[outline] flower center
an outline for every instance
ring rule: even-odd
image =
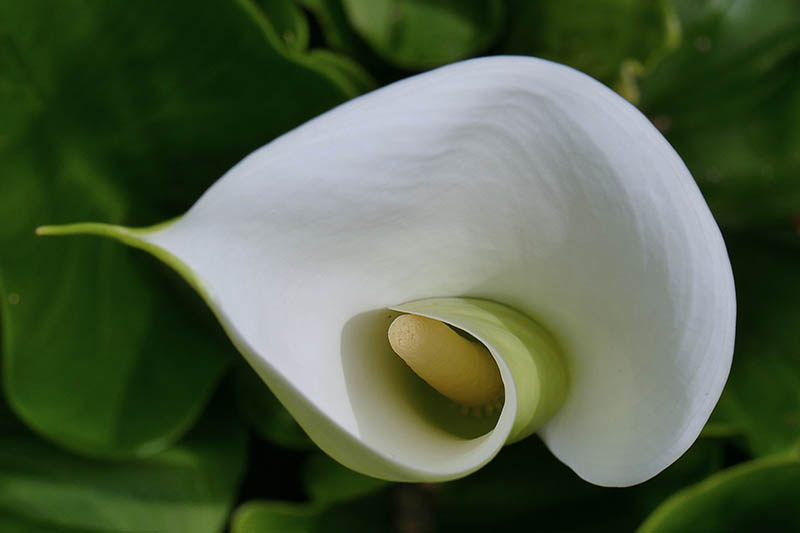
[[[444,323],[434,319],[411,314],[404,314],[397,317],[389,326],[388,335],[391,347],[415,373],[437,391],[459,404],[468,407],[485,406],[495,404],[503,397],[504,387],[497,364],[485,346],[462,337]]]

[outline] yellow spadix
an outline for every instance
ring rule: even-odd
[[[504,389],[499,370],[493,358],[485,346],[462,337],[444,323],[430,318],[409,314],[402,314],[394,320],[388,330],[389,341],[392,348],[408,365],[417,375],[439,392],[459,404],[470,407],[488,405],[500,400]]]

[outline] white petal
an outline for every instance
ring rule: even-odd
[[[722,238],[690,174],[670,146],[638,111],[603,85],[567,67],[531,58],[502,57],[465,61],[405,80],[345,104],[255,151],[220,179],[183,218],[145,237],[187,265],[238,347],[315,440],[333,456],[357,470],[389,479],[434,480],[462,476],[488,461],[505,441],[512,423],[505,410],[495,430],[478,439],[457,438],[423,416],[413,397],[414,378],[384,341],[391,307],[414,299],[470,295],[500,302],[535,318],[560,340],[568,359],[572,389],[563,408],[540,432],[552,452],[589,482],[605,485],[629,485],[648,479],[673,462],[693,443],[721,393],[731,363],[735,308],[732,275]]]

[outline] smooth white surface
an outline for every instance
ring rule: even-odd
[[[455,439],[424,419],[407,397],[385,337],[386,307],[428,297],[471,296],[499,301],[537,319],[560,340],[568,356],[572,383],[567,403],[540,434],[553,453],[589,482],[605,485],[630,485],[651,477],[676,460],[696,438],[719,397],[731,364],[735,315],[734,289],[728,258],[719,231],[692,178],[678,156],[644,116],[605,86],[570,68],[533,58],[499,57],[462,62],[405,80],[342,105],[252,153],[218,181],[180,221],[147,238],[183,260],[209,288],[209,298],[242,351],[288,406],[300,401],[331,425],[315,429],[313,416],[295,413],[320,444],[345,436],[350,444],[328,451],[353,468],[384,477],[445,479],[467,473],[490,459],[505,439],[514,412],[508,404],[496,431],[474,442]],[[377,456],[387,471],[357,464],[360,454]]]

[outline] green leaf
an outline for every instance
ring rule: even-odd
[[[263,13],[266,19],[272,26],[278,39],[287,50],[299,52],[305,51],[309,43],[309,28],[307,19],[301,9],[290,0],[254,0]]]
[[[4,533],[108,533],[96,529],[76,528],[51,524],[33,519],[21,518],[12,514],[0,511],[0,525]]]
[[[247,502],[237,510],[232,522],[231,533],[263,533],[272,532],[295,533],[311,533],[318,518],[320,511],[316,508],[307,504],[303,504],[284,502],[262,501]]]
[[[0,526],[3,531],[101,531],[105,532],[172,531],[213,532],[222,530],[233,502],[237,487],[244,470],[246,446],[245,434],[232,418],[219,411],[208,416],[179,445],[146,459],[111,463],[72,455],[41,440],[23,428],[0,436]]]
[[[262,533],[274,531],[284,533],[329,532],[333,533],[342,531],[371,533],[377,531],[389,531],[393,530],[392,517],[392,502],[389,491],[383,491],[366,496],[358,501],[337,504],[332,506],[271,501],[251,501],[244,504],[237,509],[233,517],[231,528],[231,533]]]
[[[5,361],[6,392],[17,413],[36,430],[72,449],[101,455],[153,453],[179,437],[200,413],[228,362],[230,349],[216,324],[199,311],[199,297],[179,286],[175,278],[142,257],[111,247],[73,241],[45,249],[43,243],[20,243],[21,260],[4,262],[4,274],[8,274],[10,291],[4,291],[7,337]],[[53,266],[66,259],[67,271],[53,276]],[[36,257],[35,269],[31,269],[30,257]]]
[[[736,347],[731,374],[714,416],[717,423],[725,423],[744,435],[748,446],[755,455],[764,455],[784,451],[800,443],[800,330],[797,326],[800,322],[800,247],[765,243],[751,237],[728,237],[728,245],[737,286],[738,314]]]
[[[359,94],[369,92],[377,87],[375,80],[359,64],[347,57],[337,53],[324,49],[315,49],[310,52],[309,56],[321,70],[327,73],[330,78],[336,80],[342,87],[346,87],[351,94]]]
[[[239,411],[250,426],[259,436],[268,442],[291,449],[304,450],[317,449],[299,425],[250,366],[243,363],[238,365],[232,376],[232,386],[237,407]]]
[[[148,0],[116,4],[98,0],[53,3],[42,0],[0,3],[0,165],[3,169],[0,191],[0,307],[2,313],[4,384],[10,405],[25,422],[45,436],[72,449],[99,455],[150,454],[176,440],[196,420],[234,353],[198,297],[152,260],[113,243],[91,239],[35,239],[33,232],[38,225],[87,219],[141,225],[180,214],[220,175],[249,152],[279,134],[344,100],[355,90],[330,78],[311,58],[276,47],[272,28],[262,13],[247,0],[206,2]]]
[[[604,0],[589,2],[581,0],[547,0],[536,2],[516,0],[511,2],[510,28],[502,49],[507,53],[539,56],[569,65],[613,86],[626,97],[634,101],[639,98],[635,78],[641,76],[669,50],[678,44],[680,37],[680,26],[668,0]]]
[[[354,500],[375,492],[388,485],[388,482],[360,474],[349,469],[322,454],[312,456],[306,464],[303,473],[304,485],[308,494],[316,504],[329,504]]]
[[[631,531],[666,497],[679,489],[698,481],[720,468],[722,459],[720,444],[713,441],[698,441],[679,460],[653,479],[636,486],[625,488],[604,488],[586,483],[553,456],[537,438],[530,438],[513,445],[503,448],[496,458],[480,471],[463,479],[439,485],[435,491],[436,513],[442,531],[513,530],[531,517],[535,517],[537,528],[543,531],[589,531],[608,532]]]
[[[664,502],[639,529],[638,533],[659,533],[695,531],[700,532],[757,531],[797,531],[800,527],[800,512],[797,505],[797,498],[800,493],[800,460],[796,455],[765,458],[745,463],[718,473],[699,483],[676,494]]]
[[[316,49],[307,53],[306,49],[309,44],[309,31],[308,22],[304,13],[292,0],[239,0],[252,15],[256,22],[260,24],[266,37],[276,50],[292,60],[326,76],[352,97],[375,88],[375,83],[370,74],[357,63],[348,57],[328,50]]]
[[[396,66],[409,69],[426,69],[462,59],[481,52],[494,42],[502,28],[505,17],[504,4],[498,0],[382,0],[341,0],[349,22],[358,33],[383,59]]]
[[[327,46],[356,60],[373,74],[383,78],[393,78],[386,73],[389,68],[386,64],[358,34],[349,21],[341,0],[295,0],[313,14],[322,31]]]
[[[800,4],[793,0],[775,0],[767,7],[759,0],[700,2],[686,0],[676,5],[684,23],[684,38],[679,51],[664,59],[644,81],[642,106],[681,155],[701,187],[717,219],[725,226],[739,228],[786,225],[800,206],[800,78],[797,74],[800,57]]]
[[[232,522],[232,533],[259,533],[271,531],[291,533],[317,531],[385,531],[390,529],[391,511],[390,493],[385,489],[390,483],[362,475],[352,471],[321,454],[311,456],[302,473],[304,487],[311,501],[306,503],[258,500],[247,502],[237,509]]]

